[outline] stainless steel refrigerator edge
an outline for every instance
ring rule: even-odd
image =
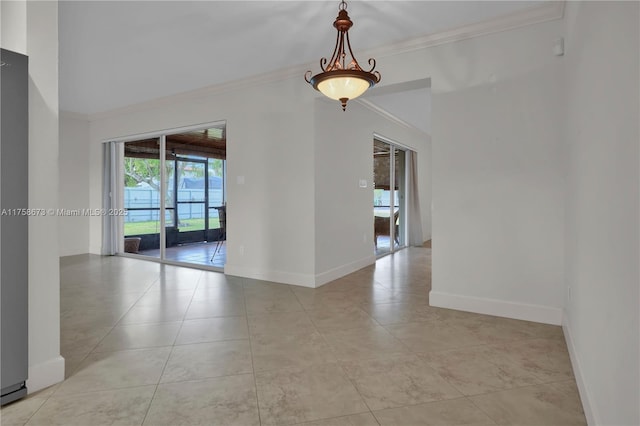
[[[1,341],[0,351],[1,377],[1,406],[25,396],[27,392],[26,383],[28,370],[28,215],[19,209],[28,209],[28,57],[1,48],[0,57],[0,71],[0,209],[2,213],[0,217],[0,299]]]

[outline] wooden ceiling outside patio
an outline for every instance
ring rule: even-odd
[[[166,145],[167,159],[173,159],[174,155],[181,156],[191,156],[222,159],[226,159],[226,132],[224,128],[222,129],[211,129],[217,132],[207,130],[178,134],[166,135]],[[152,138],[143,140],[130,142],[125,143],[125,157],[144,158],[159,158],[159,138]]]

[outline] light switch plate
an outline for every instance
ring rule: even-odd
[[[367,186],[367,180],[365,179],[360,179],[359,182],[359,187],[362,188],[366,188]]]

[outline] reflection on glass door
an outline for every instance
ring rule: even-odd
[[[374,216],[374,240],[375,254],[379,256],[390,253],[406,245],[405,194],[405,151],[389,143],[374,138],[373,150],[374,176],[373,212]]]

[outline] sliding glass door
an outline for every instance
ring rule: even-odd
[[[124,143],[123,179],[124,185],[123,194],[124,200],[123,207],[128,211],[123,223],[124,236],[124,252],[159,258],[160,254],[161,208],[160,204],[161,190],[161,167],[159,153],[159,138],[152,138]]]
[[[389,142],[374,138],[373,149],[374,177],[373,211],[374,221],[374,248],[377,256],[385,255],[405,246],[406,242],[406,180],[405,163],[406,151]]]
[[[210,267],[223,268],[226,261],[226,236],[225,221],[220,219],[221,213],[226,217],[226,131],[224,123],[204,128],[122,142],[120,162],[121,175],[121,201],[128,214],[122,220],[120,238],[124,237],[124,252],[173,262],[192,263]]]

